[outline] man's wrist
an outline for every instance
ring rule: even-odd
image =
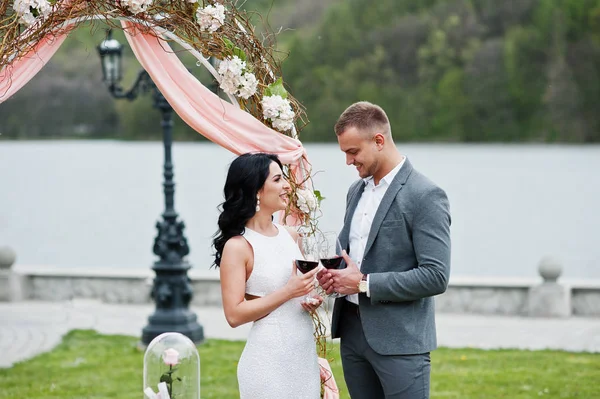
[[[361,274],[361,278],[358,284],[358,292],[361,293],[368,293],[368,274]]]

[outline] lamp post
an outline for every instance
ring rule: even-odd
[[[154,313],[148,317],[148,325],[142,329],[142,343],[147,345],[157,336],[165,332],[178,332],[184,334],[194,342],[201,342],[204,338],[203,328],[197,321],[196,315],[188,309],[193,295],[190,279],[187,275],[190,265],[185,259],[189,252],[189,246],[183,232],[185,226],[183,222],[178,220],[178,215],[174,208],[174,196],[175,188],[171,148],[172,144],[173,109],[159,90],[145,70],[140,70],[134,84],[127,92],[119,85],[122,78],[122,45],[112,37],[112,33],[109,29],[106,39],[101,42],[97,49],[101,59],[103,79],[113,97],[119,99],[135,100],[139,95],[151,92],[154,107],[160,110],[162,118],[161,124],[163,131],[164,157],[164,186],[165,208],[162,218],[156,225],[158,232],[154,242],[153,251],[159,258],[152,267],[155,272],[151,294],[156,306]]]

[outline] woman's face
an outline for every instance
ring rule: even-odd
[[[269,175],[260,191],[258,193],[260,201],[260,208],[271,213],[281,210],[285,210],[288,203],[288,195],[290,188],[290,186],[284,177],[281,169],[276,162],[271,162],[269,169]]]

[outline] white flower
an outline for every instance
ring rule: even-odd
[[[220,83],[220,87],[224,92],[229,94],[233,94],[236,92],[237,88],[235,82],[230,79],[227,79],[223,78]]]
[[[20,21],[26,25],[31,25],[35,23],[36,19],[31,13],[26,13],[21,16]]]
[[[237,55],[232,57],[229,57],[221,61],[218,70],[218,72],[221,77],[220,88],[224,90],[226,93],[246,99],[252,96],[256,93],[258,82],[255,75],[246,69],[246,62],[241,60]]]
[[[14,10],[20,18],[20,22],[30,26],[36,22],[36,17],[33,13],[37,13],[38,17],[47,18],[52,10],[52,6],[49,1],[45,0],[15,0],[13,7]]]
[[[293,120],[293,119],[289,120],[279,119],[274,119],[272,123],[274,128],[279,131],[283,132],[292,129],[293,125],[294,125]]]
[[[224,24],[225,14],[226,8],[221,4],[214,5],[209,5],[203,8],[199,8],[196,12],[196,19],[202,31],[215,32]]]
[[[296,190],[297,204],[298,208],[303,212],[308,214],[309,213],[316,210],[318,206],[318,202],[316,197],[312,191],[307,189],[300,188]]]
[[[198,0],[187,0],[187,3],[193,4],[197,3]]]
[[[30,5],[31,1],[25,0],[15,0],[13,7],[14,10],[17,14],[22,15],[30,12]]]
[[[252,96],[256,93],[258,82],[254,74],[247,72],[241,76],[241,87],[239,90],[239,97],[246,99]]]
[[[127,7],[132,14],[138,14],[146,11],[148,7],[152,4],[154,0],[120,0],[120,4]]]
[[[220,86],[226,93],[234,95],[237,92],[238,88],[241,84],[241,76],[247,64],[237,56],[233,56],[222,60],[219,65],[218,72],[221,77],[221,81]]]
[[[263,115],[265,119],[271,119],[278,118],[280,113],[282,109],[289,105],[289,101],[283,98],[279,95],[274,95],[272,96],[267,96],[263,97],[262,101],[263,111]]]
[[[241,76],[246,66],[246,62],[241,60],[238,56],[234,56],[228,58],[221,61],[218,72],[222,75],[230,78],[234,77]]]
[[[222,79],[220,84],[220,88],[226,93],[234,95],[236,93],[237,89],[236,83],[229,79]]]
[[[272,96],[264,96],[261,102],[263,107],[263,118],[271,121],[275,129],[281,131],[286,131],[292,129],[295,115],[290,103],[289,100],[283,98],[279,95],[274,95]]]

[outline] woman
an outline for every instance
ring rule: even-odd
[[[241,155],[230,165],[224,189],[225,200],[218,221],[219,229],[213,243],[216,251],[215,263],[220,269],[221,286],[224,311],[228,323],[234,327],[253,321],[247,342],[238,364],[238,381],[241,399],[279,399],[293,397],[299,399],[318,399],[320,395],[320,375],[313,333],[313,324],[309,312],[316,309],[324,300],[319,296],[314,296],[315,301],[308,303],[302,299],[314,289],[314,281],[318,268],[299,276],[294,261],[302,256],[296,243],[297,231],[273,223],[272,218],[274,212],[286,209],[290,187],[283,175],[281,163],[275,155],[259,153]]]

